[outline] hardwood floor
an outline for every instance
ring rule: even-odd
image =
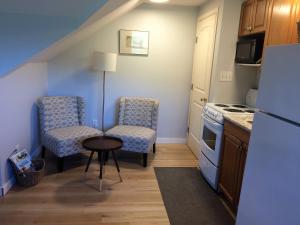
[[[80,155],[71,157],[66,159],[66,170],[62,173],[57,173],[55,166],[55,158],[46,154],[47,174],[38,186],[26,189],[18,187],[14,187],[6,196],[0,199],[0,225],[30,224],[47,225],[53,224],[58,225],[64,224],[73,225],[148,225],[169,225],[169,220],[164,205],[155,175],[153,167],[196,167],[199,163],[186,145],[172,144],[162,144],[157,146],[156,155],[150,154],[149,159],[149,165],[146,169],[142,167],[139,160],[136,160],[136,155],[119,155],[120,160],[121,174],[124,181],[120,184],[116,170],[111,159],[105,168],[104,181],[103,186],[104,192],[97,192],[99,167],[95,156],[85,179],[83,173],[88,155]]]

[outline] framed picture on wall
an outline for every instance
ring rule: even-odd
[[[149,47],[149,32],[147,31],[127,30],[120,30],[119,33],[119,52],[120,54],[131,55],[142,55],[146,56],[148,55]]]

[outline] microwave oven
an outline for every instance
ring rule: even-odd
[[[254,39],[242,39],[237,42],[236,49],[236,53],[235,62],[238,63],[255,64],[261,59],[263,50],[263,44],[264,40],[261,38],[256,38]]]

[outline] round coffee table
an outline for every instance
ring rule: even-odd
[[[120,170],[118,162],[115,153],[115,151],[119,150],[122,148],[123,144],[122,140],[118,138],[107,136],[95,136],[97,137],[92,137],[87,139],[82,142],[83,147],[91,152],[85,171],[85,173],[87,173],[94,153],[96,152],[98,153],[98,157],[100,164],[99,185],[99,190],[101,193],[102,189],[102,178],[103,168],[105,164],[105,156],[108,156],[109,152],[111,152],[117,169],[120,180],[122,183],[122,178],[120,174]]]

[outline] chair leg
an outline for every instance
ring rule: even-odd
[[[58,157],[57,165],[58,169],[59,172],[63,172],[64,162],[64,157]]]
[[[153,152],[155,155],[156,151],[156,143],[154,143],[153,146]]]
[[[46,148],[43,146],[42,145],[42,149],[41,156],[43,160],[45,157]]]
[[[143,167],[147,167],[148,155],[148,153],[143,153]]]

